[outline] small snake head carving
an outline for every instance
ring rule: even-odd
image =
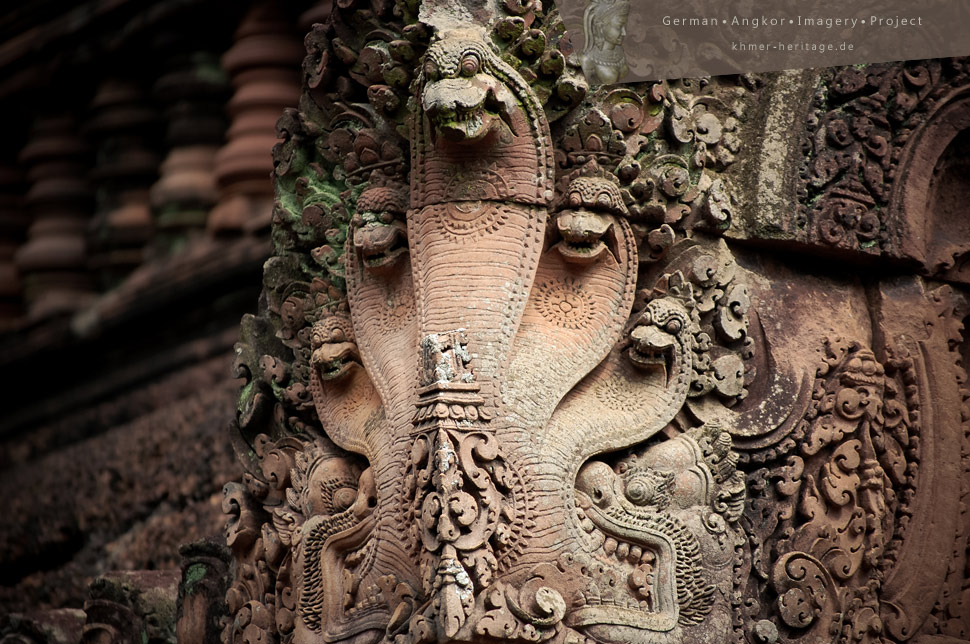
[[[483,41],[458,34],[434,43],[429,49],[422,72],[425,83],[421,97],[421,106],[434,125],[437,132],[447,139],[456,142],[469,142],[480,141],[504,122],[512,129],[511,114],[517,104],[515,95],[495,74],[496,56]]]
[[[360,366],[360,355],[349,320],[340,316],[332,316],[314,323],[311,332],[311,351],[310,366],[322,381],[332,381],[340,379],[345,376],[354,365]]]
[[[570,183],[556,220],[557,230],[562,239],[555,247],[566,262],[578,264],[593,264],[610,249],[616,257],[615,241],[613,231],[616,217],[626,216],[628,212],[618,187],[608,179],[592,177],[580,177]]]
[[[364,223],[354,231],[353,242],[356,249],[360,254],[365,268],[373,272],[381,272],[386,269],[393,267],[402,256],[408,252],[406,229],[404,222],[395,220],[388,223],[381,221],[368,221]]]
[[[406,226],[403,219],[407,208],[407,195],[403,187],[375,187],[364,191],[357,200],[356,213],[351,222],[353,246],[360,256],[365,269],[375,273],[383,273],[395,270],[398,262],[408,251]]]
[[[609,249],[603,239],[614,224],[611,216],[584,210],[569,210],[559,214],[556,220],[556,226],[562,240],[557,246],[557,250],[567,262],[579,264],[593,264]]]
[[[669,375],[672,369],[680,368],[687,356],[694,325],[687,309],[674,298],[665,297],[653,300],[645,307],[630,334],[631,345],[628,351],[628,355],[633,364],[640,369],[666,368]]]

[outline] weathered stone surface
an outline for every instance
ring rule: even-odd
[[[970,455],[965,364],[970,227],[963,215],[967,180],[967,60],[955,59],[620,85],[605,47],[578,52],[551,2],[359,2],[273,4],[160,0],[142,15],[129,0],[112,4],[111,18],[85,9],[53,21],[29,52],[14,41],[0,48],[0,98],[28,76],[58,89],[58,110],[82,113],[102,80],[131,70],[100,68],[98,55],[142,61],[136,80],[168,109],[169,149],[150,203],[167,239],[119,285],[95,298],[83,273],[100,250],[76,244],[89,212],[84,182],[49,182],[91,174],[68,119],[50,121],[27,145],[35,225],[20,253],[0,243],[0,262],[19,256],[34,317],[0,345],[10,403],[0,421],[0,512],[10,519],[0,527],[0,638],[13,642],[257,642],[350,644],[454,642],[844,644],[953,644],[970,641]],[[255,306],[255,277],[272,241],[258,313],[244,318],[233,373],[246,381],[238,400],[225,369],[240,297]],[[136,151],[160,133],[116,120],[100,133],[102,153]],[[626,3],[590,9],[591,35],[604,38]],[[289,33],[297,15],[307,34],[302,97],[296,102],[299,46]],[[231,128],[221,153],[224,82],[232,77]],[[95,175],[104,215],[122,191]],[[114,177],[147,188],[149,174],[132,163]],[[178,544],[219,532],[223,509],[227,546]],[[236,406],[231,437],[243,474],[220,435]],[[44,70],[58,66],[76,81],[48,82]],[[16,96],[22,123],[37,106]],[[137,102],[100,98],[104,111]],[[15,240],[20,217],[0,225]],[[5,160],[26,142],[13,135]],[[20,297],[13,282],[0,295]]]
[[[875,257],[899,268],[966,283],[963,241],[967,238],[956,204],[961,202],[965,132],[968,117],[966,91],[970,83],[966,58],[957,58],[785,72],[766,76],[765,89],[758,103],[759,117],[745,123],[744,135],[752,144],[746,159],[733,170],[742,200],[753,207],[745,208],[727,234],[732,237],[873,266]]]
[[[962,223],[949,221],[939,233],[925,204],[953,213],[961,194],[962,60],[616,86],[596,84],[583,57],[571,57],[556,9],[536,3],[424,3],[418,5],[336,3],[329,22],[308,34],[304,100],[279,121],[272,259],[266,264],[261,312],[244,320],[236,367],[247,379],[232,433],[247,474],[226,487],[227,540],[238,566],[229,592],[224,642],[636,642],[897,642],[965,636],[967,438],[962,343],[966,300],[960,288],[917,275],[956,278],[951,265],[930,266],[928,257],[960,256]],[[941,160],[930,165],[907,160],[913,155]]]
[[[3,574],[0,601],[6,612],[23,612],[44,607],[81,607],[91,579],[106,571],[175,568],[180,562],[178,546],[187,540],[221,533],[219,483],[235,471],[229,448],[221,439],[236,385],[224,379],[226,357],[220,357],[170,378],[168,382],[126,395],[126,402],[108,401],[90,411],[87,422],[80,413],[73,416],[74,424],[119,423],[112,429],[40,456],[21,452],[22,461],[6,464],[0,475],[0,513],[19,518],[0,527],[0,570]],[[123,423],[116,419],[127,412],[133,415]],[[139,403],[155,410],[146,413]]]

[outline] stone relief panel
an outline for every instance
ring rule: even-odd
[[[801,205],[795,220],[796,227],[811,239],[836,247],[900,257],[923,258],[924,251],[914,243],[912,226],[917,222],[907,221],[899,206],[903,204],[902,190],[915,187],[909,176],[911,165],[933,160],[910,158],[910,139],[925,137],[924,129],[938,120],[940,110],[951,113],[954,102],[962,102],[960,95],[968,80],[966,59],[948,59],[898,64],[871,65],[862,69],[840,68],[826,74],[812,103],[812,111],[805,135],[805,157],[800,173],[799,200]],[[914,216],[922,215],[923,202]]]
[[[284,140],[275,150],[274,256],[266,263],[259,315],[244,318],[235,369],[246,381],[231,435],[246,474],[226,487],[227,539],[236,564],[222,641],[366,644],[452,642],[638,643],[953,642],[965,637],[968,456],[962,347],[966,301],[958,288],[920,278],[812,277],[737,241],[747,229],[745,138],[763,107],[766,78],[728,77],[619,86],[592,84],[559,47],[568,38],[554,5],[530,3],[339,2],[330,20],[307,35],[303,100],[278,123]],[[847,156],[865,178],[872,136]],[[817,208],[838,210],[839,188],[827,190]],[[871,170],[871,184],[885,190],[893,155],[880,175]]]
[[[745,134],[752,143],[741,172],[730,172],[741,186],[738,197],[751,205],[726,234],[733,238],[778,244],[822,256],[843,258],[858,265],[915,272],[966,285],[966,232],[956,206],[960,201],[968,108],[967,92],[970,87],[966,57],[783,72],[767,80],[758,121],[746,123]]]

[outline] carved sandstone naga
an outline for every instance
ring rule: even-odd
[[[755,132],[763,86],[786,78],[733,77],[590,87],[556,7],[533,1],[337,0],[330,21],[309,33],[301,109],[284,113],[276,161],[273,255],[266,264],[259,315],[244,318],[236,365],[244,386],[233,434],[246,474],[225,489],[234,571],[224,632],[225,644],[392,644],[520,642],[635,644],[954,644],[967,634],[966,519],[959,509],[970,496],[965,374],[964,301],[954,288],[910,278],[851,285],[802,273],[733,240],[742,239],[765,183],[737,181],[751,166],[734,162]],[[792,173],[792,180],[814,181],[845,160],[845,118],[869,155],[889,153],[866,137],[917,107],[947,106],[921,96],[967,95],[965,60],[944,64],[835,70],[826,90],[802,88],[831,115],[810,114],[804,149],[833,146],[814,173]],[[920,140],[919,120],[907,122],[895,145]],[[834,201],[813,188],[804,192],[823,213]]]
[[[349,313],[325,317],[314,326],[310,382],[314,405],[328,437],[342,449],[363,455],[372,466],[332,495],[331,509],[307,510],[294,555],[297,611],[294,642],[392,639],[411,641],[595,638],[605,641],[680,641],[682,627],[700,623],[730,591],[734,544],[728,524],[713,508],[716,491],[729,477],[715,478],[696,439],[686,436],[661,451],[679,453],[674,467],[645,453],[614,470],[594,456],[644,442],[663,428],[687,399],[698,324],[678,297],[654,298],[631,318],[636,288],[637,247],[618,186],[604,175],[574,178],[555,217],[560,241],[545,230],[555,192],[551,137],[543,108],[529,86],[473,28],[444,29],[426,50],[409,119],[413,151],[406,235],[399,225],[401,188],[373,187],[359,197],[344,257]],[[327,460],[306,468],[307,486],[321,468],[335,469]]]
[[[735,620],[732,599],[740,558],[737,524],[744,493],[729,435],[712,424],[681,434],[670,424],[689,398],[713,391],[709,337],[702,327],[697,293],[677,268],[638,285],[644,233],[631,226],[630,193],[592,157],[576,164],[557,161],[545,103],[474,17],[428,5],[421,8],[427,49],[414,57],[413,96],[405,107],[411,167],[390,150],[364,183],[354,176],[360,164],[347,165],[346,181],[357,187],[334,201],[304,178],[294,188],[305,199],[301,221],[318,221],[325,208],[346,208],[346,233],[328,232],[328,243],[308,253],[346,288],[316,280],[298,297],[289,286],[281,310],[308,321],[276,336],[303,356],[306,387],[282,387],[284,367],[273,362],[278,390],[299,409],[315,409],[317,420],[257,451],[268,486],[252,483],[273,521],[261,538],[231,526],[230,541],[257,554],[250,585],[239,581],[230,594],[229,640],[264,631],[296,643],[345,642],[350,644],[507,641],[675,643],[728,638]],[[346,159],[366,160],[357,143],[378,138],[354,124]],[[245,500],[240,492],[228,506],[243,524]]]

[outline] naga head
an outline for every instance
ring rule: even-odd
[[[487,135],[504,130],[516,130],[511,116],[517,105],[516,96],[501,78],[509,72],[487,44],[476,35],[458,30],[429,46],[421,74],[425,83],[421,96],[421,106],[431,121],[435,131],[450,141],[461,142],[473,142],[483,140]]]
[[[664,370],[668,381],[675,375],[683,373],[690,368],[691,352],[696,325],[687,308],[676,297],[666,296],[651,300],[638,317],[634,326],[630,333],[630,345],[627,354],[634,366],[642,370]]]
[[[406,226],[404,222],[404,215],[407,209],[407,194],[403,186],[382,186],[366,189],[359,197],[356,204],[356,213],[351,222],[353,245],[356,252],[360,254],[364,269],[377,273],[393,270],[399,261],[408,251]]]
[[[332,381],[341,379],[355,366],[360,366],[360,356],[354,337],[353,328],[349,319],[342,315],[331,315],[315,323],[311,330],[311,350],[310,367],[321,381]]]
[[[571,182],[564,198],[562,207],[556,218],[557,230],[562,239],[555,247],[566,262],[581,264],[589,264],[595,262],[609,250],[608,244],[611,240],[611,233],[616,217],[626,216],[628,212],[617,185],[608,179],[592,177],[580,177]]]

